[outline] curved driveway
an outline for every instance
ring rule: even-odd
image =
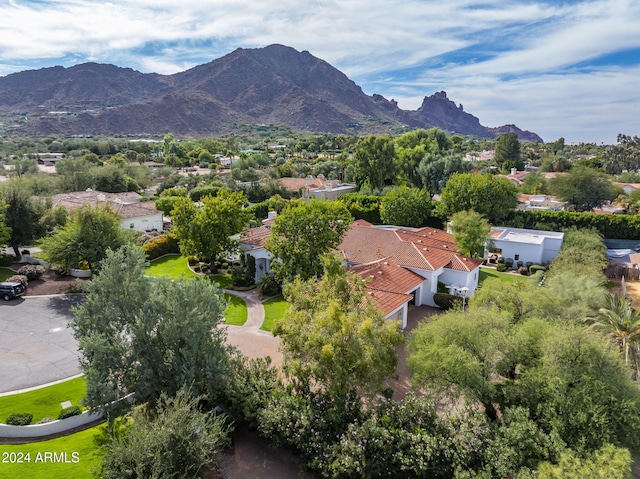
[[[70,310],[71,306],[82,300],[82,296],[56,296],[27,297],[0,303],[0,393],[33,387],[73,376],[81,372],[78,363],[79,354],[76,341],[67,325],[72,316]]]

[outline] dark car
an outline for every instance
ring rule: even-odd
[[[6,301],[21,296],[25,293],[25,287],[21,283],[15,282],[0,282],[0,297]]]

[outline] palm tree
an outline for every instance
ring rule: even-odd
[[[591,325],[591,328],[603,333],[624,352],[625,360],[626,364],[634,367],[636,378],[640,370],[640,312],[632,307],[630,301],[626,298],[622,298],[608,293],[607,298],[607,306],[600,309],[597,316],[592,318],[586,318],[584,321]]]

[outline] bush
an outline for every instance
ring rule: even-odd
[[[60,420],[79,415],[83,412],[79,406],[71,406],[66,408],[62,409],[58,416],[59,421]]]
[[[504,264],[505,262],[505,258],[501,256],[499,258],[498,256],[497,263],[500,264]]]
[[[49,423],[54,421],[54,419],[50,417],[44,417],[35,424],[44,424]]]
[[[524,265],[523,261],[517,261],[517,267],[518,269],[524,266]]]
[[[536,264],[534,264],[530,266],[529,269],[530,274],[534,274],[539,271],[543,271],[543,273],[546,269],[544,266]]]
[[[506,269],[506,265],[502,263],[498,263],[496,267],[496,271],[500,272],[504,272]]]
[[[248,268],[238,265],[237,265],[232,268],[232,285],[239,287],[248,287],[254,285],[254,278],[251,274]]]
[[[29,425],[33,419],[33,415],[29,413],[14,413],[9,416],[6,420],[6,424],[18,426],[22,426]]]
[[[144,243],[142,247],[149,260],[152,260],[167,254],[176,254],[180,253],[178,242],[174,233],[167,233],[166,235],[162,235],[151,239]]]
[[[9,282],[21,283],[24,286],[26,287],[28,283],[28,279],[27,276],[23,275],[14,275],[9,277],[4,281]]]
[[[281,285],[277,282],[273,276],[269,275],[263,275],[258,282],[258,289],[261,295],[266,296],[275,296],[281,293]]]
[[[523,266],[520,266],[518,269],[519,274],[527,276],[529,272],[527,268]]]
[[[513,266],[514,260],[511,258],[506,258],[504,261],[504,263],[507,268],[511,268]]]
[[[45,270],[44,266],[38,265],[33,265],[29,264],[23,266],[18,269],[18,274],[26,276],[28,280],[32,280],[40,278],[44,274]]]
[[[442,309],[446,311],[454,307],[458,304],[461,304],[463,298],[459,297],[460,296],[453,295],[446,293],[436,293],[434,296],[434,302]]]

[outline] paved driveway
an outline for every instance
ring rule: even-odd
[[[37,386],[72,376],[80,373],[77,344],[67,324],[71,318],[70,307],[82,299],[82,296],[52,296],[50,297],[29,297],[12,300],[8,302],[0,301],[0,393]]]

